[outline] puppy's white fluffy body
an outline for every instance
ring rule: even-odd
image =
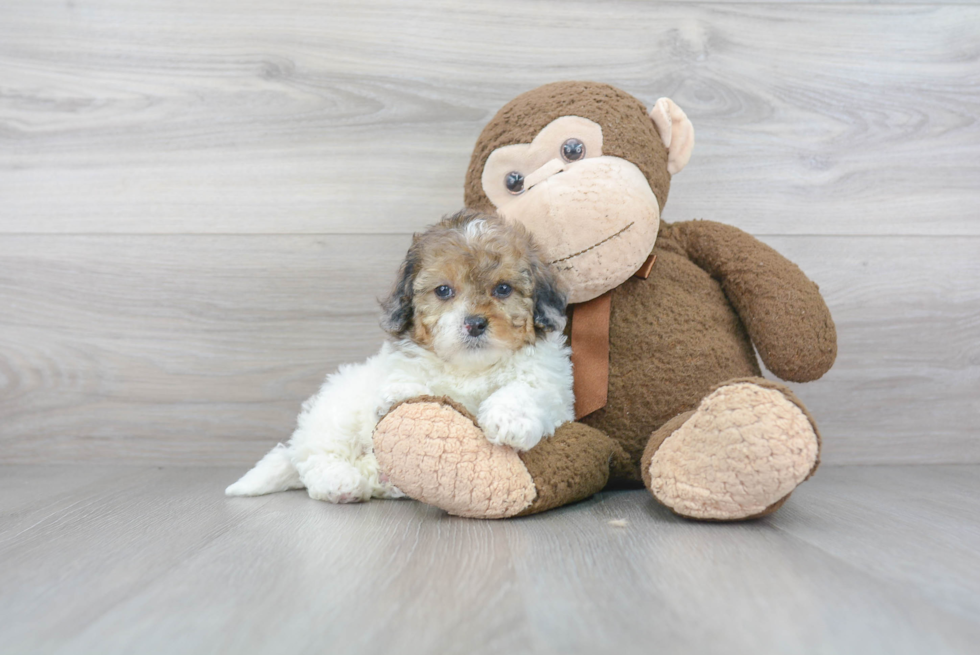
[[[521,450],[530,449],[564,422],[573,419],[572,376],[568,350],[561,335],[551,334],[487,367],[456,367],[410,341],[386,342],[379,353],[362,364],[345,365],[328,377],[318,393],[304,403],[297,427],[287,445],[278,445],[241,479],[226,489],[229,496],[249,496],[305,487],[312,498],[334,502],[350,502],[402,496],[398,490],[382,478],[373,451],[372,436],[379,419],[396,403],[422,395],[449,396],[475,415],[489,441]]]
[[[440,292],[452,283],[454,294],[444,302],[424,297],[426,284],[438,284],[459,267],[459,261],[427,263],[421,256],[416,267],[408,266],[412,286],[408,301],[415,310],[433,314],[427,324],[416,315],[415,328],[399,324],[389,331],[402,336],[385,342],[379,352],[361,364],[343,365],[326,380],[318,392],[304,403],[296,429],[287,444],[278,444],[244,476],[225,490],[228,496],[252,496],[305,487],[312,498],[337,503],[403,496],[381,473],[373,451],[372,436],[378,422],[396,403],[420,396],[449,396],[473,414],[490,442],[520,450],[530,449],[574,416],[570,352],[561,333],[564,297],[558,299],[562,307],[540,302],[539,278],[550,280],[542,271],[529,277],[525,293],[532,302],[520,303],[517,295],[488,304],[479,297],[480,282],[448,281],[441,285]],[[456,216],[456,226],[470,248],[481,247],[472,243],[488,229],[483,219],[463,220]],[[477,312],[489,317],[486,334],[472,335],[473,327],[465,324]],[[535,323],[520,324],[522,306],[533,308]],[[516,277],[519,266],[502,264],[497,275]],[[387,308],[397,315],[398,305],[389,299]],[[515,280],[513,294],[521,294],[522,284]]]

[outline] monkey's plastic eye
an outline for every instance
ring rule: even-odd
[[[583,159],[585,155],[585,144],[577,138],[571,138],[566,140],[561,147],[561,157],[567,162],[573,162]]]
[[[523,193],[524,189],[524,176],[520,173],[516,171],[512,171],[505,176],[505,186],[510,193],[516,195]]]
[[[512,288],[510,284],[504,283],[500,283],[495,287],[493,291],[493,295],[498,298],[505,298],[512,294]]]
[[[452,298],[454,294],[454,291],[452,287],[447,285],[441,285],[434,290],[435,295],[439,298],[445,300]]]

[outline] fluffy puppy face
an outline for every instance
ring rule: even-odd
[[[533,344],[539,334],[564,329],[566,298],[553,273],[542,261],[529,233],[523,226],[481,213],[464,210],[443,220],[415,237],[402,266],[395,289],[384,303],[383,327],[393,336],[410,339],[447,361],[458,364],[490,364],[526,345]]]

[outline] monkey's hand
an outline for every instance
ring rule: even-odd
[[[709,221],[688,221],[672,225],[674,235],[683,243],[690,259],[722,284],[723,291],[741,319],[767,368],[782,379],[797,382],[804,382],[818,379],[831,368],[837,354],[836,331],[832,318],[816,284],[809,280],[797,266],[770,247],[734,227]]]

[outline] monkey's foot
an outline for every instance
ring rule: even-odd
[[[682,516],[706,520],[737,520],[761,516],[776,510],[800,483],[810,476],[818,465],[820,441],[815,425],[800,401],[784,386],[758,378],[731,381],[717,388],[702,400],[697,409],[674,418],[654,433],[643,455],[642,473],[647,487],[657,500]]]
[[[530,506],[537,494],[533,479],[516,451],[508,447],[490,444],[468,411],[446,398],[421,397],[396,406],[379,422],[374,435],[375,454],[382,470],[393,484],[411,498],[439,507],[454,515],[476,518],[502,518],[516,515]]]
[[[447,398],[421,397],[396,406],[379,422],[374,435],[375,453],[383,474],[398,488],[411,498],[436,506],[452,514],[472,518],[500,518],[537,513],[584,499],[602,489],[608,481],[611,462],[622,466],[629,461],[626,452],[599,430],[577,423],[566,423],[530,450],[518,453],[510,447],[491,444],[468,411]]]

